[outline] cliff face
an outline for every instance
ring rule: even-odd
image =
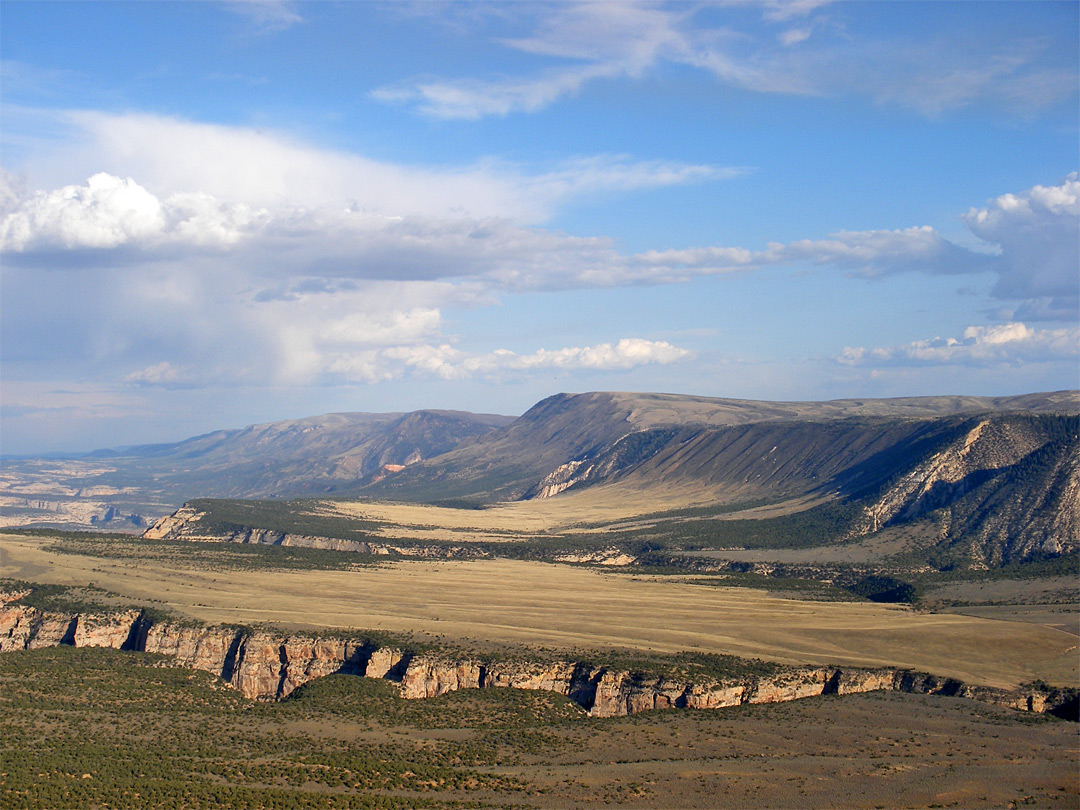
[[[1040,553],[1059,554],[1076,548],[1080,522],[1080,440],[1076,418],[1039,419],[1015,416],[976,420],[950,444],[932,454],[891,483],[876,499],[865,505],[855,535],[868,534],[886,526],[902,524],[937,512],[941,517],[943,539],[968,545],[972,559],[993,565],[1017,561]]]
[[[595,717],[622,716],[648,710],[678,708],[713,709],[734,705],[785,702],[812,696],[885,690],[966,697],[1023,711],[1048,712],[1077,720],[1077,690],[1052,688],[1007,690],[967,685],[958,681],[905,670],[820,667],[786,667],[766,676],[745,675],[694,682],[672,678],[650,677],[624,670],[565,661],[548,663],[488,663],[436,655],[411,655],[394,647],[379,647],[369,640],[330,639],[219,627],[194,627],[154,621],[137,611],[97,614],[46,613],[23,605],[0,604],[0,652],[64,645],[143,651],[171,656],[178,665],[213,672],[250,699],[281,700],[308,681],[338,672],[399,682],[402,698],[426,699],[462,689],[511,688],[557,692],[575,701]]]
[[[409,663],[401,683],[401,693],[404,698],[416,699],[433,697],[461,689],[481,688],[484,684],[484,668],[478,662],[422,657],[415,657]]]
[[[272,545],[322,549],[380,556],[397,555],[408,557],[441,558],[473,558],[490,556],[485,550],[464,546],[424,545],[398,545],[377,541],[348,539],[304,534],[247,526],[227,529],[215,528],[204,524],[207,514],[186,503],[172,514],[160,518],[142,534],[143,538],[154,540],[187,540]]]

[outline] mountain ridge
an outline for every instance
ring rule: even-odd
[[[658,393],[594,392],[548,396],[517,418],[436,410],[383,414],[333,414],[210,433],[171,445],[147,445],[128,458],[96,458],[69,501],[23,500],[57,516],[84,493],[99,493],[107,512],[89,522],[107,528],[112,520],[138,518],[139,497],[164,516],[192,498],[368,498],[424,503],[484,504],[548,498],[598,487],[605,497],[625,500],[650,491],[662,505],[666,490],[691,492],[696,503],[707,506],[803,499],[806,504],[837,498],[861,511],[851,531],[855,536],[914,521],[935,521],[943,543],[965,545],[972,560],[993,565],[1075,546],[1076,512],[1080,505],[1079,392],[1059,391],[1004,397],[946,396],[775,403]],[[20,508],[9,465],[4,504],[6,513]],[[30,480],[26,492],[42,492],[41,480]]]

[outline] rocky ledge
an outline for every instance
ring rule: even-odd
[[[312,535],[246,526],[225,530],[210,531],[202,525],[205,514],[186,504],[174,512],[159,519],[141,534],[143,538],[153,540],[177,540],[223,542],[299,547],[348,552],[379,556],[396,555],[406,557],[445,558],[476,558],[490,556],[485,550],[467,546],[453,546],[422,544],[401,545],[371,540],[354,540]]]
[[[838,695],[884,690],[964,697],[1016,709],[1078,720],[1077,689],[1038,686],[1010,690],[970,685],[951,679],[906,670],[823,667],[783,667],[766,675],[741,675],[692,681],[675,677],[650,677],[623,669],[566,661],[543,663],[464,660],[437,654],[415,654],[366,639],[321,638],[241,628],[192,626],[155,620],[142,610],[107,613],[54,613],[12,603],[19,595],[11,593],[0,607],[0,652],[55,646],[102,647],[170,655],[178,665],[212,672],[253,700],[279,700],[313,679],[338,672],[398,682],[402,697],[409,699],[429,698],[461,689],[510,688],[556,692],[571,698],[595,717],[621,716],[656,709],[683,708],[710,709],[747,704],[775,703],[819,695]]]

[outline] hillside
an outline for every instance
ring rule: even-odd
[[[444,411],[419,411],[407,414],[337,414],[216,432],[175,444],[136,447],[72,461],[65,504],[79,504],[84,491],[109,511],[88,521],[102,527],[127,519],[138,528],[140,502],[157,510],[155,518],[194,498],[361,498],[471,506],[541,500],[594,491],[596,503],[622,504],[618,518],[689,505],[711,509],[778,503],[776,517],[811,508],[798,531],[838,539],[868,536],[890,528],[918,525],[936,559],[995,566],[1075,549],[1080,498],[1078,397],[1074,391],[998,398],[950,397],[775,403],[675,395],[595,392],[549,396],[518,418]],[[226,516],[230,536],[254,536],[245,527],[266,530],[259,537],[305,534],[355,540],[353,530],[285,517],[285,503],[264,512],[261,524]],[[24,480],[8,465],[4,511],[18,519],[17,487],[40,493],[41,480]],[[697,548],[708,534],[710,524],[698,524]],[[810,507],[835,502],[828,515]],[[44,512],[51,502],[42,498],[34,502]]]
[[[125,530],[140,529],[190,498],[202,496],[255,498],[323,494],[377,479],[391,469],[397,469],[443,453],[511,422],[513,417],[434,410],[401,414],[342,413],[256,425],[241,429],[217,431],[176,443],[130,447],[59,459],[5,459],[0,484],[0,505],[5,525],[100,526]]]
[[[1055,414],[1080,412],[1080,402],[1072,391],[997,398],[963,397],[932,397],[776,403],[679,395],[593,392],[555,395],[539,402],[511,424],[474,443],[364,488],[365,495],[408,499],[473,498],[479,501],[510,500],[554,494],[574,486],[610,480],[636,470],[638,480],[667,481],[686,477],[712,484],[749,484],[773,490],[805,490],[908,435],[916,437],[923,425],[965,414],[1018,412]],[[744,469],[783,445],[783,453],[801,455],[812,465],[797,471],[790,463],[782,474]],[[830,466],[815,457],[825,446],[843,455]],[[765,466],[774,470],[785,466],[772,459]],[[862,447],[863,456],[856,448],[838,449],[853,442]]]

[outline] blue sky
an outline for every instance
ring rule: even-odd
[[[1080,386],[1078,8],[1077,3],[837,3],[799,0],[789,3],[4,3],[0,8],[0,343],[3,453],[33,453],[177,439],[216,428],[336,411],[393,411],[432,407],[515,414],[557,391],[652,390],[762,399],[813,399],[958,393],[1000,395]]]

